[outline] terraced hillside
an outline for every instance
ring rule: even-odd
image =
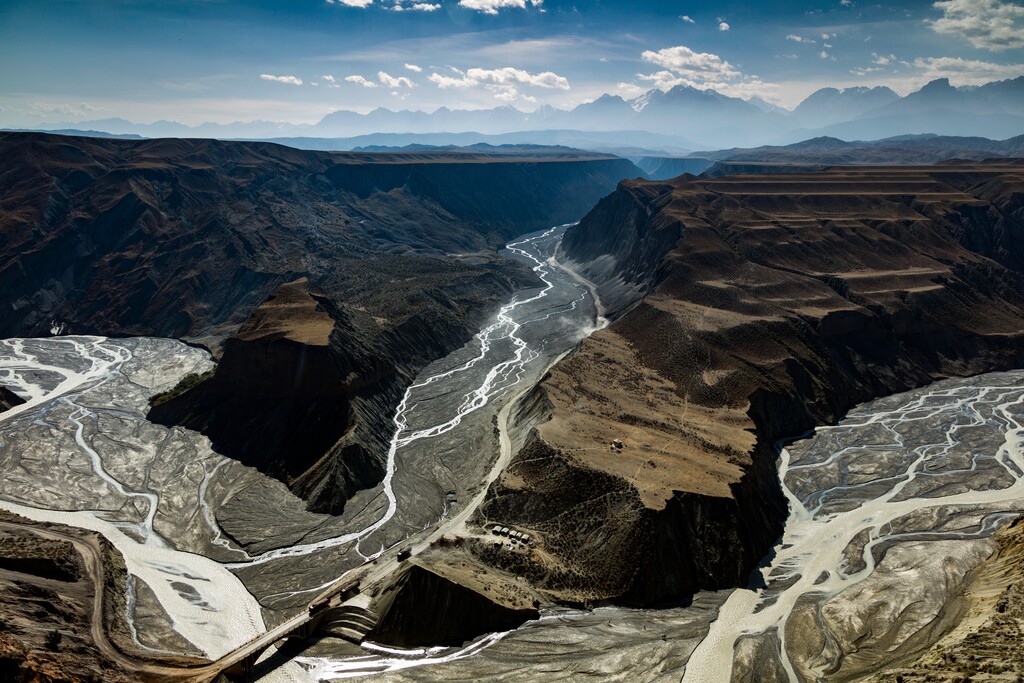
[[[671,182],[625,182],[566,235],[562,250],[595,282],[619,319],[585,341],[577,354],[555,366],[522,418],[523,446],[504,475],[492,488],[482,516],[543,537],[542,551],[523,557],[487,557],[492,564],[510,569],[561,600],[610,599],[647,605],[682,599],[699,589],[740,585],[779,535],[787,506],[778,489],[772,444],[777,440],[838,419],[851,405],[939,379],[1024,366],[1024,164],[1007,162],[926,167],[846,167],[815,174],[736,175],[713,180],[683,176]]]

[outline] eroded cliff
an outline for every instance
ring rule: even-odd
[[[488,588],[478,585],[462,585],[467,577],[455,578],[445,575],[443,567],[430,569],[414,563],[403,568],[374,605],[382,617],[371,636],[375,641],[402,647],[414,647],[428,645],[457,645],[489,632],[513,629],[540,615],[534,606],[483,594]]]
[[[24,399],[23,399],[6,388],[0,385],[0,412],[5,411],[17,405],[24,403]]]
[[[566,236],[564,250],[576,263],[614,262],[614,267],[586,271],[605,288],[632,282],[647,296],[609,312],[621,317],[585,341],[578,353],[558,364],[540,387],[549,410],[522,425],[533,430],[503,476],[492,486],[478,518],[531,532],[542,539],[538,551],[516,557],[490,554],[487,562],[520,573],[556,600],[610,600],[645,605],[684,600],[696,590],[741,585],[778,536],[786,512],[774,467],[774,441],[838,419],[851,405],[942,378],[1022,366],[1024,357],[1024,261],[1020,257],[1024,166],[1009,163],[926,167],[834,169],[820,174],[784,174],[702,179],[684,176],[671,183],[626,182]]]
[[[167,424],[183,424],[208,433],[218,449],[285,481],[317,511],[339,513],[350,494],[380,481],[394,408],[416,371],[466,342],[488,315],[516,289],[537,282],[528,269],[497,254],[496,248],[511,236],[577,219],[622,178],[641,174],[624,159],[581,152],[508,157],[482,154],[377,154],[309,152],[271,144],[192,140],[103,140],[40,134],[2,133],[0,151],[6,161],[0,177],[0,289],[8,294],[8,305],[0,308],[0,336],[88,333],[187,337],[206,344],[222,357],[214,378],[154,407],[153,418]],[[297,291],[283,285],[305,278],[303,305],[283,305]]]
[[[304,275],[337,300],[370,285],[385,290],[399,257],[409,272],[436,271],[459,253],[460,267],[480,255],[485,261],[506,238],[579,218],[622,179],[643,174],[625,159],[582,153],[558,156],[508,157],[480,154],[382,154],[303,151],[267,143],[166,139],[136,141],[71,137],[38,133],[0,133],[0,289],[7,294],[7,305],[0,307],[0,336],[35,336],[51,332],[204,337],[231,333],[280,285]]]

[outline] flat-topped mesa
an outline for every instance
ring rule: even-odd
[[[333,308],[305,278],[281,286],[224,345],[223,356],[213,377],[184,393],[154,406],[148,418],[163,424],[180,424],[208,435],[216,449],[293,486],[350,433],[359,417],[357,400],[361,391],[385,380],[396,368],[374,359],[353,334],[345,334],[346,321],[339,309]],[[341,506],[354,491],[374,485],[383,475],[382,466],[363,449],[356,449],[335,463],[343,472],[334,496],[324,507]],[[326,312],[331,307],[339,322]]]
[[[601,262],[594,245],[613,257],[615,268],[587,271],[603,287],[615,287],[649,272],[646,297],[617,311],[621,317],[583,342],[579,352],[557,365],[531,398],[529,416],[519,424],[521,449],[488,494],[477,521],[501,523],[536,535],[540,546],[525,559],[491,551],[486,561],[525,577],[555,600],[610,600],[649,605],[684,599],[695,591],[741,585],[781,532],[787,506],[778,488],[773,444],[823,423],[834,423],[854,404],[940,379],[1024,366],[1024,259],[1019,246],[1024,235],[1024,164],[1004,163],[923,167],[851,167],[816,173],[678,179],[669,183],[626,182],[565,236],[564,255],[580,264]]]

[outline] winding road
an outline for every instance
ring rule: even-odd
[[[593,287],[554,260],[564,225],[509,243],[509,253],[528,262],[544,286],[521,293],[499,309],[495,317],[455,359],[455,365],[427,372],[408,387],[396,411],[381,494],[388,503],[378,518],[357,531],[251,555],[226,541],[205,501],[207,486],[224,462],[211,458],[199,486],[199,514],[209,527],[207,543],[243,557],[227,563],[179,550],[153,528],[162,495],[147,475],[141,488],[110,468],[107,452],[93,443],[100,428],[98,401],[131,402],[115,392],[133,383],[125,367],[141,362],[136,355],[153,343],[181,356],[132,395],[136,410],[144,416],[146,398],[199,366],[201,352],[167,340],[117,340],[94,337],[62,337],[50,340],[8,340],[0,342],[0,380],[28,401],[0,415],[0,431],[30,424],[70,438],[96,484],[81,485],[89,500],[73,502],[71,511],[42,505],[43,498],[18,499],[0,490],[0,507],[32,519],[90,529],[106,536],[124,556],[129,572],[151,587],[175,629],[217,661],[205,666],[182,668],[127,657],[97,633],[97,643],[111,657],[129,669],[161,676],[202,680],[302,627],[310,618],[305,609],[267,632],[259,605],[230,570],[263,565],[282,559],[305,557],[332,548],[366,542],[393,520],[402,503],[393,485],[405,451],[421,442],[445,438],[458,429],[479,429],[479,423],[467,424],[468,417],[494,405],[500,449],[482,481],[468,483],[477,492],[440,520],[400,545],[419,552],[436,539],[464,526],[513,455],[508,432],[509,415],[516,401],[586,334],[606,323]],[[399,568],[397,543],[363,556],[368,561],[319,589],[325,596],[358,575],[366,588],[386,579]],[[439,396],[461,396],[448,414],[415,409]],[[101,591],[102,567],[81,543],[76,543]],[[488,644],[486,639],[466,649],[444,652],[441,657],[462,656]],[[418,663],[403,659],[401,667],[431,663],[439,653],[431,652]],[[129,416],[121,405],[110,408],[120,420]],[[40,484],[56,492],[61,483]],[[320,660],[316,666],[330,667],[332,660]],[[391,654],[382,650],[380,660]]]

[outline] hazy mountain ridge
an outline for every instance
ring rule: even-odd
[[[902,98],[888,87],[823,88],[811,94],[791,112],[759,98],[743,99],[681,85],[666,91],[654,89],[630,101],[610,93],[566,111],[546,105],[528,113],[507,105],[490,109],[460,110],[442,107],[433,112],[378,108],[364,114],[342,109],[328,114],[315,124],[294,124],[266,121],[237,122],[228,124],[205,123],[194,127],[166,120],[141,125],[117,118],[58,124],[53,128],[86,128],[118,135],[134,134],[152,137],[287,138],[348,138],[379,133],[470,133],[493,135],[560,130],[581,134],[627,130],[667,136],[691,147],[751,146],[791,142],[823,134],[846,139],[880,139],[898,135],[924,133],[975,135],[1003,138],[1024,134],[1024,76],[977,86],[953,87],[946,78],[935,80]],[[573,145],[561,139],[539,141],[519,139],[510,142]]]

